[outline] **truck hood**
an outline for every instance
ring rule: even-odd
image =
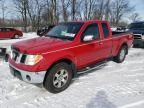
[[[38,54],[43,53],[49,51],[56,50],[60,48],[62,49],[63,48],[69,44],[69,45],[73,42],[71,41],[58,39],[54,38],[46,37],[38,37],[40,38],[36,38],[23,41],[18,42],[12,45],[12,48],[19,51],[19,52],[31,54]]]

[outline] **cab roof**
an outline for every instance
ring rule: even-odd
[[[99,22],[106,22],[108,21],[100,20],[91,20],[83,21],[79,20],[81,21],[71,21],[68,23],[86,23]]]

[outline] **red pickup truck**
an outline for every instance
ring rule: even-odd
[[[18,42],[12,45],[12,49],[11,56],[9,60],[10,69],[12,74],[22,80],[29,83],[43,83],[44,87],[49,91],[53,93],[58,93],[66,89],[70,84],[72,79],[78,72],[80,70],[107,59],[109,58],[113,58],[112,60],[118,63],[123,62],[125,58],[128,53],[128,48],[132,46],[133,41],[133,37],[131,33],[125,33],[111,32],[110,26],[107,21],[82,21],[80,22],[73,22],[61,23],[56,26],[50,31],[49,31],[45,37],[41,37],[24,41]]]

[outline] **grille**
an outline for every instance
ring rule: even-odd
[[[25,63],[26,57],[26,55],[19,52],[15,50],[12,50],[12,59],[17,63]]]
[[[139,35],[134,34],[134,39],[142,39],[142,37],[143,36]]]
[[[23,54],[21,58],[20,63],[25,63],[26,59],[26,55]]]

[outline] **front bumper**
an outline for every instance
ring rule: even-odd
[[[144,40],[137,39],[139,40],[135,39],[133,43],[134,46],[144,47]]]
[[[24,81],[28,83],[34,84],[38,84],[43,83],[46,72],[47,71],[35,72],[31,72],[22,70],[17,68],[11,64],[9,64],[11,74],[15,77],[17,77],[19,79]]]

